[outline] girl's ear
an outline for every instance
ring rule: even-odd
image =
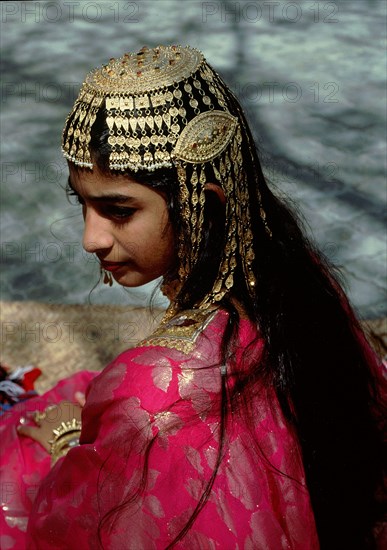
[[[222,188],[218,185],[211,183],[206,183],[204,187],[206,188],[204,189],[215,193],[217,196],[221,204],[224,206],[226,201],[224,192]]]

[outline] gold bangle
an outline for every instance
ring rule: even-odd
[[[58,459],[66,455],[70,449],[79,445],[79,441],[80,431],[74,431],[63,436],[57,441],[52,444],[50,449],[51,459],[51,465],[54,465]]]
[[[60,457],[65,455],[73,447],[79,444],[79,437],[81,429],[81,421],[74,418],[71,421],[63,422],[58,427],[53,430],[53,438],[48,441],[50,445],[50,453],[52,457],[52,463],[55,463]]]

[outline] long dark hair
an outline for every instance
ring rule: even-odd
[[[224,88],[230,113],[238,117],[246,140],[251,146],[242,152],[249,188],[250,209],[257,214],[252,221],[255,249],[254,271],[257,280],[256,293],[252,297],[247,287],[238,256],[232,294],[223,298],[220,305],[230,313],[222,345],[223,362],[227,359],[235,343],[239,321],[237,302],[256,326],[265,343],[264,355],[258,360],[249,359],[249,369],[234,373],[236,382],[231,391],[223,375],[220,417],[220,445],[216,467],[199,503],[186,526],[167,548],[183,538],[207,500],[220,463],[227,425],[227,412],[231,409],[243,415],[250,398],[258,384],[274,387],[284,416],[297,432],[320,543],[323,549],[372,548],[372,529],[379,512],[375,497],[376,490],[382,483],[382,447],[376,419],[381,413],[381,400],[374,379],[372,354],[368,353],[365,337],[339,282],[338,272],[306,237],[299,221],[291,208],[273,194],[266,182],[254,146],[252,137],[240,106],[231,93]],[[206,199],[203,236],[198,260],[177,296],[177,304],[180,310],[191,308],[210,291],[217,274],[224,242],[224,212],[215,194],[209,190]],[[142,172],[130,175],[139,182],[165,193],[170,213],[170,220],[177,235],[185,229],[181,222],[176,170],[160,169],[152,173]],[[107,142],[109,134],[105,121],[106,113],[101,109],[92,128],[90,146],[94,161],[102,172],[110,173],[108,163],[110,148]],[[259,210],[256,188],[259,188],[272,237],[266,232]],[[173,279],[177,272],[170,272],[165,279]]]

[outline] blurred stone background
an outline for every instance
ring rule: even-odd
[[[170,0],[138,1],[132,2],[120,1],[1,2],[2,83],[1,88],[1,299],[73,304],[78,303],[147,305],[152,286],[129,292],[117,286],[110,288],[98,285],[98,264],[80,248],[82,220],[79,208],[69,204],[64,195],[67,173],[60,151],[60,137],[63,123],[87,71],[127,51],[136,51],[144,45],[179,43],[198,47],[241,99],[257,139],[266,173],[281,194],[286,194],[303,212],[311,234],[330,258],[342,268],[350,298],[361,317],[372,319],[386,315],[385,279],[386,275],[386,103],[385,72],[386,4],[383,0],[301,1],[205,2]]]

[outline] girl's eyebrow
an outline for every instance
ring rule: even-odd
[[[125,203],[136,202],[136,199],[133,197],[125,195],[118,193],[111,193],[111,194],[100,196],[91,196],[87,197],[89,201],[98,202],[107,202],[119,204]],[[79,193],[75,189],[71,182],[70,175],[68,178],[68,186],[75,195],[79,196]]]

